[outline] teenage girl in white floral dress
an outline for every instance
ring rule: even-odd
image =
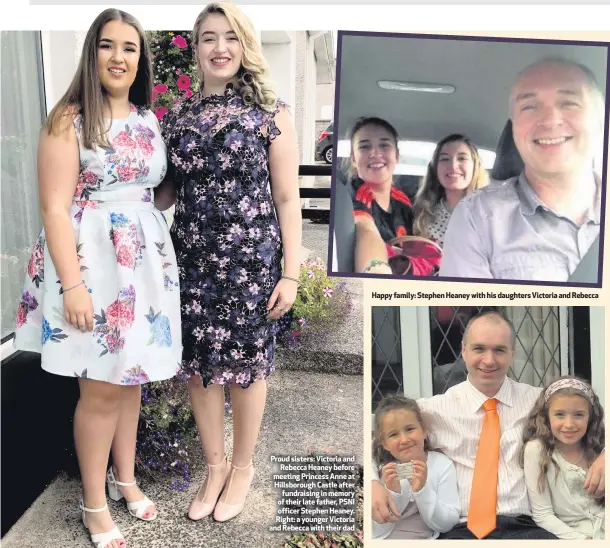
[[[44,230],[35,244],[17,317],[16,348],[41,353],[42,368],[54,374],[79,377],[80,395],[74,418],[75,443],[83,483],[82,518],[96,548],[122,548],[126,541],[113,523],[106,504],[105,481],[107,477],[109,496],[115,500],[125,497],[131,515],[148,521],[156,517],[155,505],[137,488],[134,478],[135,447],[141,396],[140,384],[174,377],[179,367],[182,351],[178,279],[176,260],[166,221],[153,204],[153,191],[166,174],[166,148],[160,136],[157,120],[149,109],[152,92],[152,70],[149,50],[142,28],[132,16],[112,8],[101,13],[88,31],[79,67],[69,90],[50,114],[39,141],[39,192]],[[114,466],[106,472],[110,449]]]

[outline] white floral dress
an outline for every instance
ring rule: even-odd
[[[80,173],[70,213],[75,234],[76,248],[83,280],[91,295],[94,309],[94,331],[82,333],[64,320],[62,288],[48,250],[43,230],[34,246],[18,311],[15,348],[41,353],[42,369],[55,374],[80,377],[124,385],[134,385],[171,378],[178,372],[182,351],[178,278],[175,254],[165,218],[153,205],[153,189],[162,181],[167,169],[166,148],[160,136],[155,116],[149,110],[132,107],[127,119],[113,119],[109,134],[110,148],[84,149],[80,139],[81,115],[75,116],[74,124],[79,141]]]

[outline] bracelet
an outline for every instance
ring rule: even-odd
[[[374,267],[379,266],[384,266],[388,268],[390,268],[389,264],[387,262],[377,259],[373,259],[368,263],[363,271],[363,273],[369,273]]]
[[[81,281],[81,282],[69,288],[65,289],[62,288],[63,293],[65,293],[72,290],[73,289],[80,286],[80,285],[84,285],[84,281]]]
[[[300,281],[298,279],[291,277],[283,275],[282,278],[283,279],[287,279],[296,282],[298,284],[300,284]]]

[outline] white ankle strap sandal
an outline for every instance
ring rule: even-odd
[[[126,541],[116,526],[113,529],[107,532],[92,534],[90,532],[90,537],[92,542],[96,548],[106,548],[112,541],[121,540]],[[104,511],[108,508],[106,503],[102,508],[92,509],[85,507],[82,498],[79,505],[82,512],[82,518],[84,526],[90,531],[86,521],[86,513],[96,513]]]
[[[127,502],[127,508],[131,515],[139,519],[146,521],[151,521],[157,518],[157,511],[151,516],[146,518],[144,516],[146,509],[154,504],[148,497],[144,496],[144,498],[138,501],[132,502]],[[119,491],[119,486],[124,487],[136,486],[136,481],[130,482],[121,482],[116,480],[111,466],[108,471],[107,476],[107,484],[109,497],[115,501],[119,501],[124,498],[123,494]]]

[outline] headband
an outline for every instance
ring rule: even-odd
[[[547,402],[554,393],[561,389],[570,388],[577,390],[582,393],[587,400],[592,404],[594,399],[593,392],[590,386],[586,383],[578,379],[569,378],[567,379],[560,379],[550,384],[547,388],[544,395],[545,402]]]

